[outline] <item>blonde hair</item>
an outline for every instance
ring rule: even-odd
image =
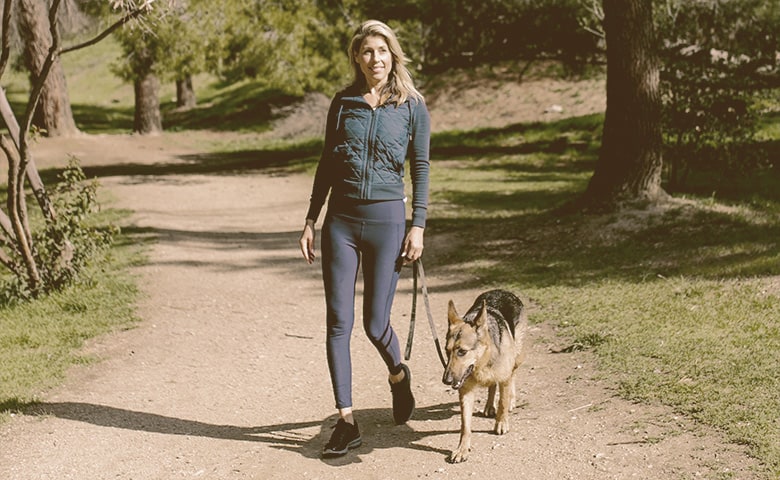
[[[410,73],[406,66],[408,59],[404,53],[396,36],[392,29],[383,22],[376,20],[368,20],[361,24],[355,32],[350,43],[348,51],[349,60],[352,66],[354,75],[353,86],[360,87],[366,87],[365,77],[356,61],[360,47],[365,39],[372,36],[379,36],[385,39],[392,57],[393,65],[386,84],[383,89],[382,96],[386,94],[399,105],[403,104],[410,97],[423,102],[423,96],[415,87]]]

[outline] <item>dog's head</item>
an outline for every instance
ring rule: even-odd
[[[472,324],[464,321],[456,311],[453,301],[449,300],[448,317],[449,325],[446,340],[446,349],[448,361],[442,380],[444,384],[451,385],[453,389],[457,390],[461,388],[467,379],[473,372],[478,361],[485,352],[486,348],[483,340],[487,334],[487,327],[486,322],[487,316],[486,307],[483,303],[482,310]]]

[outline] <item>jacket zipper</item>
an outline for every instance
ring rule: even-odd
[[[370,191],[370,183],[369,178],[370,168],[369,161],[373,147],[373,143],[375,133],[374,131],[376,126],[377,110],[371,109],[370,115],[371,115],[370,127],[368,131],[368,135],[366,141],[366,149],[364,157],[362,177],[362,184],[361,199],[368,199]]]

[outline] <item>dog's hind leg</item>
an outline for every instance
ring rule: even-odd
[[[467,385],[461,388],[460,393],[461,421],[460,441],[457,449],[452,452],[449,458],[450,463],[460,463],[466,461],[471,448],[471,423],[474,404],[475,390],[474,385]]]
[[[488,395],[483,414],[486,417],[491,418],[495,417],[496,413],[496,409],[495,402],[496,398],[497,384],[492,384],[488,389]]]

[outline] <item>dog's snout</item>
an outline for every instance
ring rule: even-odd
[[[453,378],[451,372],[448,370],[446,370],[442,378],[442,382],[446,385],[451,385],[453,382]]]

